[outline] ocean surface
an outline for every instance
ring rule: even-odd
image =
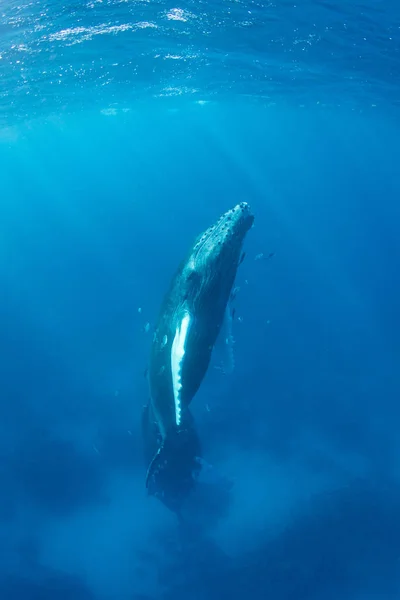
[[[400,594],[400,279],[400,4],[394,0],[273,2],[243,1],[92,0],[88,2],[2,0],[0,10],[0,600],[18,600],[398,600]],[[192,406],[207,461],[233,484],[229,498],[198,500],[189,523],[183,524],[156,499],[146,495],[140,411],[148,398],[146,371],[157,312],[175,269],[197,236],[225,211],[243,200],[250,204],[256,220],[245,241],[246,255],[237,275],[233,336],[234,368],[229,374],[221,371],[219,348]]]

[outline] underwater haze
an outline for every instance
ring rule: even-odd
[[[400,365],[400,235],[400,4],[393,0],[213,1],[90,0],[86,2],[3,0],[0,7],[0,390],[0,600],[266,600],[398,600],[400,592]],[[175,271],[197,237],[224,212],[243,200],[249,203],[255,218],[235,284],[232,369],[223,369],[224,339],[216,349],[206,377],[192,404],[206,460],[233,484],[229,498],[197,498],[189,520],[182,522],[157,499],[146,494],[141,421],[142,408],[149,396],[146,373],[158,309]]]

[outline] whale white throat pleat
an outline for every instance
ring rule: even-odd
[[[173,390],[175,409],[175,420],[178,427],[181,423],[181,413],[182,407],[181,403],[182,381],[182,371],[184,356],[185,356],[186,346],[191,320],[190,314],[186,312],[177,327],[171,349],[171,367]]]

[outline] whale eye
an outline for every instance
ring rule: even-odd
[[[193,284],[198,283],[201,278],[200,274],[197,271],[193,270],[188,274],[187,279],[187,281]]]

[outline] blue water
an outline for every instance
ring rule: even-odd
[[[400,371],[399,196],[400,5],[394,1],[334,2],[235,2],[93,1],[85,3],[4,0],[0,8],[0,391],[0,600],[137,600],[152,599],[397,600],[400,592],[400,469],[399,418]],[[220,514],[200,506],[202,529],[185,530],[161,503],[145,494],[140,418],[148,393],[145,375],[155,319],[171,277],[195,238],[227,209],[243,199],[251,204],[256,221],[245,242],[246,258],[238,271],[233,374],[223,374],[214,361],[192,405],[207,460],[234,482],[231,498]]]

